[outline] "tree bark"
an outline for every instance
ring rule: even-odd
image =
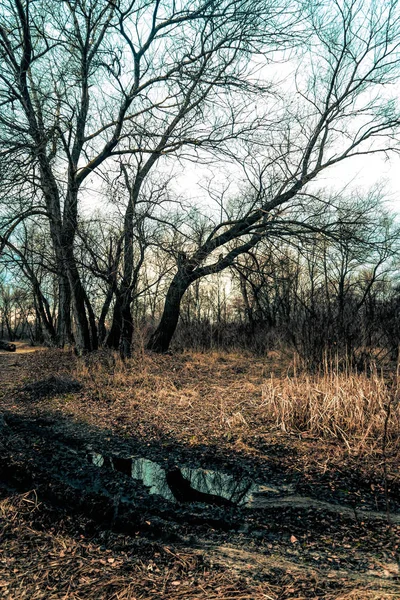
[[[113,349],[118,350],[121,335],[122,325],[122,310],[121,301],[119,296],[117,293],[115,301],[113,312],[113,317],[112,324],[110,330],[106,339],[105,345],[109,348]]]
[[[47,299],[43,295],[38,285],[34,287],[35,307],[37,315],[40,319],[46,333],[45,334],[46,342],[52,346],[56,345],[57,339],[56,331],[51,316],[49,308]]]
[[[191,275],[178,270],[171,283],[166,296],[163,313],[161,320],[157,328],[150,338],[146,349],[160,353],[167,352],[178,323],[182,298],[193,280]]]
[[[71,291],[73,313],[75,325],[75,345],[77,354],[80,355],[93,349],[88,319],[86,313],[86,294],[81,282],[78,270],[75,261],[72,244],[69,243],[64,245],[67,265],[68,278]]]
[[[105,323],[114,293],[113,287],[110,287],[107,292],[101,311],[98,323],[98,335],[99,345],[103,345],[106,339],[107,333]]]
[[[129,290],[123,300],[121,315],[122,317],[122,324],[120,346],[120,354],[122,359],[129,358],[131,357],[131,351],[133,336],[134,328],[131,308],[132,300],[132,296]]]
[[[57,347],[63,348],[66,343],[73,343],[72,327],[71,320],[71,295],[67,276],[63,274],[59,274],[58,279],[59,292],[58,293],[59,301],[57,325]]]
[[[133,338],[134,327],[131,307],[133,295],[136,288],[140,269],[144,259],[144,252],[141,248],[140,258],[134,267],[134,222],[136,206],[142,185],[148,173],[159,157],[158,152],[152,154],[137,174],[132,185],[129,178],[129,173],[125,165],[121,165],[121,169],[124,175],[125,184],[129,192],[129,199],[124,218],[124,224],[123,245],[124,249],[123,268],[123,277],[118,292],[118,297],[116,301],[116,311],[114,311],[114,316],[118,320],[113,319],[112,332],[110,332],[110,340],[114,348],[119,347],[121,359],[130,358]],[[117,335],[119,343],[117,345]]]
[[[96,317],[92,306],[86,292],[84,290],[85,296],[85,303],[88,314],[90,330],[90,350],[93,351],[98,349],[99,345],[98,335],[98,331],[96,323]]]
[[[76,352],[80,355],[98,348],[98,342],[97,331],[94,314],[89,299],[83,286],[74,255],[74,242],[78,225],[77,220],[78,193],[79,187],[75,179],[75,167],[70,166],[70,171],[68,177],[68,189],[64,205],[63,218],[61,227],[55,241],[57,245],[56,252],[59,257],[59,262],[62,261],[64,268],[61,273],[66,272],[69,285],[75,328],[75,346]]]

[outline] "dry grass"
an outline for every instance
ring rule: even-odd
[[[3,395],[3,407],[36,415],[41,412],[67,415],[72,419],[140,441],[144,449],[155,439],[187,447],[215,446],[237,461],[250,457],[268,465],[275,464],[282,471],[289,466],[293,473],[310,473],[321,462],[321,469],[330,471],[332,464],[343,466],[343,455],[356,447],[368,454],[364,469],[378,468],[382,460],[382,439],[388,402],[392,409],[388,425],[388,439],[393,450],[390,467],[393,478],[398,477],[399,413],[395,391],[377,374],[367,375],[332,373],[315,377],[293,374],[293,367],[277,354],[255,359],[242,354],[190,353],[172,356],[157,356],[139,353],[124,363],[115,355],[102,351],[80,359],[67,352],[53,350],[21,357],[21,368],[10,376],[17,387],[52,376],[73,377],[84,386],[78,393],[61,394],[32,403],[18,392]],[[245,579],[226,564],[212,563],[214,556],[191,549],[160,546],[148,548],[147,542],[114,535],[105,545],[101,540],[83,535],[78,523],[61,523],[29,494],[1,500],[2,542],[0,548],[0,596],[9,600],[86,599],[143,600],[153,598],[169,600],[274,600],[310,598],[310,576],[316,572],[315,597],[327,600],[379,600],[400,597],[393,581],[356,574],[349,578],[340,571],[335,572],[334,587],[326,588],[326,575],[330,562],[309,563],[293,544],[278,545],[279,555],[274,564],[272,555],[265,554],[264,581]],[[334,547],[342,544],[340,535],[336,541],[321,542],[323,558],[337,552]],[[303,437],[289,432],[309,432]]]
[[[218,353],[190,353],[171,357],[147,355],[135,356],[124,364],[115,356],[106,355],[88,358],[77,363],[73,376],[84,384],[84,403],[92,402],[97,424],[112,416],[119,429],[129,428],[129,424],[140,422],[140,426],[148,426],[147,434],[158,431],[160,435],[171,436],[190,444],[211,442],[240,435],[250,430],[250,424],[257,412],[261,401],[261,391],[266,365],[261,361],[252,361],[241,355],[222,355]]]
[[[342,440],[350,447],[359,450],[366,446],[370,447],[375,444],[382,444],[387,420],[387,441],[398,445],[400,429],[400,411],[397,386],[389,386],[382,375],[375,372],[371,375],[346,372],[330,371],[332,372],[316,376],[297,376],[279,380],[272,378],[263,385],[263,409],[276,425],[284,431],[306,431],[317,436]]]
[[[81,359],[60,351],[49,351],[31,355],[31,372],[28,377],[29,381],[45,378],[50,374],[73,377],[83,385],[83,391],[76,395],[51,399],[51,406],[78,419],[84,418],[90,425],[110,427],[120,434],[173,437],[177,441],[192,445],[203,443],[235,443],[237,448],[245,437],[248,442],[275,430],[285,433],[302,432],[336,443],[353,452],[368,452],[381,450],[388,408],[390,412],[387,424],[387,447],[396,451],[400,444],[400,409],[398,399],[397,385],[389,385],[387,379],[376,372],[367,375],[350,371],[340,372],[334,369],[319,375],[296,374],[293,364],[274,353],[264,358],[256,358],[234,353],[188,353],[172,356],[161,356],[139,353],[123,363],[117,355],[102,351]]]
[[[389,385],[384,376],[375,372],[368,374],[351,371],[343,372],[334,369],[319,375],[295,374],[292,365],[283,363],[281,357],[274,355],[263,360],[251,358],[238,354],[215,353],[191,353],[170,357],[140,355],[125,363],[115,356],[103,355],[101,360],[95,357],[78,362],[74,374],[78,379],[86,382],[87,395],[100,400],[96,412],[104,402],[122,424],[140,411],[144,413],[146,420],[165,434],[178,432],[179,437],[193,443],[259,434],[271,429],[271,425],[285,432],[305,432],[330,440],[343,442],[347,448],[359,452],[381,447],[387,419],[387,443],[392,447],[398,447],[400,440],[400,410],[397,385]]]

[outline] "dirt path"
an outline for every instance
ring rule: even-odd
[[[17,341],[12,343],[16,345],[16,351],[14,352],[5,351],[0,349],[0,399],[4,399],[10,389],[16,388],[25,377],[25,357],[44,349],[43,347],[37,346],[32,347],[29,343],[25,342]]]
[[[2,388],[9,389],[15,386],[19,380],[21,380],[23,376],[23,359],[25,355],[27,355],[44,350],[44,347],[36,346],[32,347],[29,343],[16,341],[18,342],[13,342],[17,348],[15,352],[11,352],[0,350],[0,398],[2,394]]]
[[[228,544],[217,546],[211,546],[204,541],[203,551],[209,546],[208,553],[212,556],[216,563],[230,568],[240,575],[247,575],[251,572],[266,576],[272,574],[275,569],[283,569],[296,575],[302,579],[326,579],[339,577],[346,580],[349,586],[355,585],[361,590],[370,588],[370,592],[379,587],[380,591],[393,592],[395,588],[400,593],[400,586],[393,587],[393,581],[398,579],[399,569],[397,562],[387,562],[377,561],[364,573],[358,573],[351,569],[343,567],[334,569],[330,563],[319,560],[316,552],[315,557],[315,563],[312,567],[309,563],[303,564],[299,558],[300,552],[293,548],[292,557],[289,552],[275,552],[271,554],[264,554],[259,551],[251,551]],[[319,559],[325,558],[320,553]]]

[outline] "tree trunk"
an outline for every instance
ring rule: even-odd
[[[98,334],[99,344],[101,345],[105,343],[107,333],[105,323],[111,303],[114,293],[113,287],[110,287],[107,292],[107,294],[103,304],[101,312],[98,323]]]
[[[116,295],[114,307],[113,312],[113,318],[111,328],[106,339],[105,345],[112,349],[118,350],[119,346],[120,339],[122,327],[122,308],[120,296]]]
[[[72,303],[72,309],[75,327],[75,348],[78,355],[84,354],[85,352],[89,352],[97,345],[97,339],[92,343],[90,328],[86,312],[87,297],[80,278],[73,254],[72,244],[70,245],[65,244],[65,249],[68,279]]]
[[[133,321],[131,310],[132,298],[130,293],[128,292],[123,300],[121,313],[122,319],[121,339],[120,344],[120,354],[122,359],[129,358],[131,357],[131,350],[134,330]]]
[[[162,318],[156,330],[152,335],[147,345],[147,349],[159,353],[167,352],[178,323],[181,303],[183,296],[193,280],[193,277],[189,274],[178,271],[174,277],[171,283],[166,296]]]
[[[75,343],[76,351],[78,355],[89,352],[97,347],[97,331],[91,330],[86,310],[88,306],[89,320],[91,307],[81,280],[74,254],[74,241],[77,229],[78,185],[75,178],[76,164],[75,167],[70,167],[68,175],[68,189],[64,204],[63,217],[63,221],[61,233],[61,248],[70,287],[75,328]]]
[[[14,335],[13,328],[12,330],[9,314],[6,314],[5,317],[6,325],[7,329],[8,337],[11,342],[13,342],[15,338]]]
[[[98,332],[96,322],[96,317],[93,309],[89,299],[85,292],[85,299],[86,307],[88,312],[90,328],[91,350],[94,351],[98,349],[99,345]]]
[[[121,358],[131,358],[131,349],[134,329],[131,311],[132,295],[129,289],[118,293],[114,304],[113,319],[110,331],[107,337],[105,344],[108,347],[120,351]]]
[[[57,344],[61,349],[67,343],[73,343],[72,327],[71,322],[71,294],[68,279],[66,275],[59,275],[58,279],[59,291],[58,298],[59,296],[59,305],[57,325]]]
[[[56,331],[53,324],[49,310],[47,299],[43,295],[39,287],[35,285],[34,288],[34,301],[36,313],[38,318],[43,326],[46,333],[45,336],[47,343],[52,346],[56,345],[57,339]]]
[[[75,345],[77,354],[81,355],[92,350],[93,349],[88,321],[86,313],[85,302],[85,294],[79,278],[75,278],[76,273],[69,273],[70,283],[73,290],[72,298],[72,302],[75,326]]]
[[[134,277],[134,255],[133,251],[134,229],[134,217],[136,204],[143,179],[139,176],[133,186],[134,187],[130,187],[128,173],[124,168],[125,181],[130,193],[129,201],[127,207],[124,219],[124,238],[123,242],[124,246],[123,279],[121,283],[119,293],[121,305],[121,318],[120,341],[119,347],[122,360],[131,356],[131,349],[133,334],[133,324],[131,311],[132,295],[132,290],[135,284]]]

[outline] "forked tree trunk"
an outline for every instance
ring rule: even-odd
[[[241,245],[229,251],[225,256],[223,254],[214,264],[199,267],[216,248],[241,235],[241,229],[236,225],[227,232],[220,235],[220,239],[212,243],[208,241],[195,252],[190,259],[182,252],[178,257],[178,270],[172,281],[168,290],[160,323],[147,344],[147,349],[158,353],[167,352],[178,323],[182,298],[191,284],[205,276],[218,273],[230,266],[239,255],[252,249],[261,239],[259,234],[253,234],[250,239]],[[247,223],[243,221],[242,225]]]
[[[106,339],[105,344],[106,346],[115,350],[119,350],[122,358],[131,358],[131,349],[134,330],[134,327],[131,308],[132,300],[132,295],[129,289],[122,292],[120,290],[116,296],[113,313],[113,318],[111,327]]]
[[[186,291],[194,279],[192,275],[178,271],[174,277],[171,283],[166,296],[163,313],[159,325],[151,337],[147,345],[147,349],[159,353],[167,352],[178,323],[181,303],[183,297]]]
[[[70,288],[75,329],[75,348],[78,355],[86,353],[96,349],[98,345],[97,336],[97,331],[91,313],[92,312],[89,300],[81,280],[74,254],[74,241],[77,229],[77,216],[78,194],[79,187],[74,177],[74,171],[72,168],[69,173],[68,190],[66,197],[64,206],[63,221],[60,239],[61,245],[60,250],[64,261]]]
[[[108,348],[118,350],[121,335],[122,325],[122,310],[121,301],[119,295],[116,295],[113,313],[112,325],[106,339],[105,344]]]

